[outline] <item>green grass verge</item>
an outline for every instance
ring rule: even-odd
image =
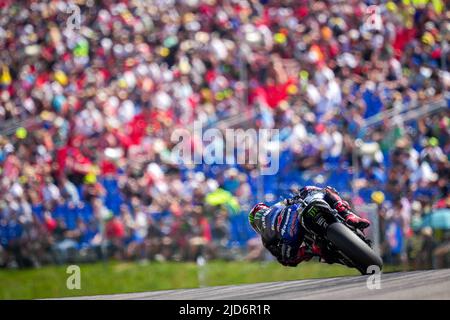
[[[338,265],[330,265],[314,262],[303,263],[296,268],[284,267],[275,262],[260,263],[256,262],[229,262],[215,261],[209,263],[201,269],[194,263],[163,262],[139,263],[111,262],[107,263],[81,264],[81,290],[69,290],[66,286],[67,279],[70,275],[66,273],[66,266],[48,266],[38,269],[16,270],[0,270],[0,299],[30,299],[120,293],[185,288],[193,288],[201,286],[210,286],[277,281],[343,276],[360,274],[355,270]],[[387,267],[385,271],[395,271],[394,267]]]

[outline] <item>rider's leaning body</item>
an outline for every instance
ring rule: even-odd
[[[309,260],[314,256],[319,256],[326,259],[318,246],[314,245],[310,248],[303,244],[305,232],[300,223],[299,215],[303,209],[303,205],[297,202],[292,203],[287,199],[270,207],[262,203],[259,203],[253,207],[249,214],[249,219],[250,223],[254,229],[261,237],[263,244],[277,259],[282,264],[286,266],[297,266],[300,262]],[[319,197],[324,200],[343,217],[348,224],[360,229],[366,228],[370,224],[368,220],[362,218],[353,213],[348,203],[341,198],[336,190],[331,187],[321,188],[313,186],[306,186],[299,190],[299,194],[300,198],[307,201],[312,198]]]

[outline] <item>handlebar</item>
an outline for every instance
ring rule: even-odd
[[[300,203],[304,205],[305,206],[308,204],[302,199],[300,195],[296,195],[288,199],[286,199],[287,204],[290,205],[297,203]]]

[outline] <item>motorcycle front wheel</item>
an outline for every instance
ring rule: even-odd
[[[383,264],[382,259],[360,238],[358,236],[342,223],[332,223],[327,230],[327,237],[341,253],[353,263],[355,268],[359,270],[363,274],[372,274],[370,267],[378,267],[381,271]]]

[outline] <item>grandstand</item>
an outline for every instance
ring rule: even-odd
[[[67,30],[66,1],[2,1],[0,27],[0,244],[0,266],[10,268],[85,260],[195,260],[199,257],[245,259],[254,234],[247,222],[246,212],[256,202],[274,203],[289,195],[292,188],[308,185],[333,185],[355,206],[374,205],[382,255],[390,262],[420,266],[432,264],[410,255],[412,244],[425,241],[421,220],[432,212],[449,208],[449,164],[450,144],[448,48],[449,13],[443,1],[232,1],[125,1],[109,2],[75,1],[81,12],[80,28]],[[279,171],[276,175],[259,175],[258,165],[182,164],[173,161],[171,134],[177,129],[189,129],[196,120],[208,128],[278,129],[280,134]],[[381,25],[374,29],[368,25],[367,7],[378,4]],[[449,242],[445,232],[432,230],[436,247]],[[390,239],[393,228],[403,247],[397,248]],[[193,149],[202,137],[193,137]]]

